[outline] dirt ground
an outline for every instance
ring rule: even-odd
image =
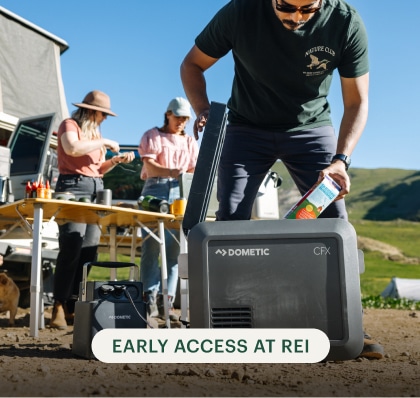
[[[7,327],[6,314],[0,314],[0,396],[17,397],[31,396],[82,397],[137,397],[144,396],[175,397],[198,397],[213,396],[217,397],[246,396],[252,397],[297,396],[403,396],[420,397],[420,313],[406,310],[366,310],[364,317],[364,325],[367,331],[385,347],[385,358],[381,360],[358,359],[347,361],[304,364],[110,364],[75,357],[71,350],[73,336],[71,327],[64,331],[47,328],[52,308],[46,308],[46,328],[41,330],[38,338],[29,337],[29,311],[20,309],[15,327]]]

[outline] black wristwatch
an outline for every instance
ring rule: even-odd
[[[332,157],[332,159],[331,163],[332,163],[336,160],[338,160],[342,161],[345,165],[345,169],[348,170],[348,167],[349,169],[351,163],[351,159],[349,156],[342,154],[336,154],[336,155]]]

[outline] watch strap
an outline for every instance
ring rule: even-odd
[[[336,161],[334,160],[339,160],[343,162],[347,171],[351,163],[351,160],[349,156],[342,154],[337,154],[332,157],[332,162]]]

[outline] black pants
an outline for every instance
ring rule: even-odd
[[[284,164],[302,195],[308,191],[316,182],[320,171],[330,165],[331,159],[336,150],[337,140],[332,126],[325,126],[292,133],[267,131],[252,127],[228,125],[218,170],[217,189],[217,195],[219,203],[219,209],[216,214],[217,220],[248,220],[251,216],[253,204],[259,188],[266,174],[275,162],[280,159]],[[326,218],[338,218],[347,219],[347,214],[344,199],[331,203],[320,216]]]
[[[100,226],[81,223],[75,223],[71,222],[59,226],[59,251],[54,278],[54,299],[61,302],[75,301],[79,293],[79,287],[82,279],[83,265],[88,262],[95,261],[97,254],[97,250],[101,234]],[[76,198],[83,197],[89,197],[93,202],[96,197],[96,192],[103,189],[103,182],[101,178],[95,178],[78,175],[60,175],[57,182],[56,188],[56,192],[71,192],[76,195]]]

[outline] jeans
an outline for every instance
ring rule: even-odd
[[[252,207],[259,188],[267,172],[278,159],[282,161],[290,174],[301,194],[305,194],[316,182],[320,171],[330,165],[331,159],[336,150],[337,140],[332,126],[325,126],[291,133],[263,131],[253,127],[228,125],[218,170],[217,189],[217,195],[219,203],[219,209],[216,213],[217,220],[247,220],[251,218]],[[319,217],[324,218],[337,218],[348,219],[344,199],[331,203]]]
[[[161,279],[161,275],[159,263],[160,253],[160,244],[142,228],[142,249],[140,273],[140,279],[143,284],[143,290],[146,292],[153,292],[162,293]],[[168,284],[168,295],[175,298],[178,280],[178,256],[180,252],[180,248],[176,238],[179,242],[179,230],[165,230],[165,238]],[[171,203],[180,196],[178,181],[176,179],[160,178],[148,178],[142,190],[142,196],[151,195],[166,200]]]
[[[95,261],[97,254],[97,250],[101,234],[100,228],[96,225],[70,222],[59,226],[59,250],[54,278],[54,299],[61,302],[73,301],[77,299],[79,292],[79,288],[83,273],[83,265],[88,262]],[[77,198],[84,197],[89,197],[93,202],[96,197],[96,192],[103,189],[103,182],[101,178],[94,178],[78,175],[60,175],[56,185],[56,192],[72,192]]]

